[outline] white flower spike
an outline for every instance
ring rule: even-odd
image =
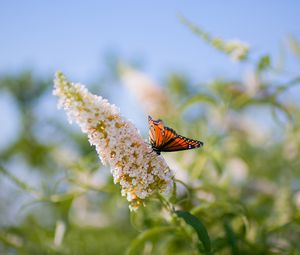
[[[87,134],[90,144],[95,146],[98,154],[103,164],[109,164],[115,183],[120,183],[122,195],[127,197],[131,210],[136,210],[139,206],[144,204],[144,200],[156,192],[163,192],[167,193],[173,188],[173,173],[167,165],[163,158],[152,154],[151,150],[143,140],[135,126],[120,115],[119,109],[100,96],[95,95],[89,92],[83,85],[70,83],[61,72],[58,72],[54,82],[55,86],[53,94],[59,97],[59,107],[63,107],[67,113],[69,120],[74,121],[79,125],[82,131]]]

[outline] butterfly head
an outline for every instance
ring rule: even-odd
[[[161,153],[161,151],[156,148],[156,147],[152,145],[152,150],[158,155],[162,154]]]
[[[161,128],[165,127],[164,126],[164,124],[162,120],[160,119],[154,120],[149,114],[148,117],[148,122],[151,123],[149,124],[160,125]]]

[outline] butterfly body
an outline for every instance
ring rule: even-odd
[[[148,116],[149,126],[149,135],[150,143],[152,148],[159,156],[161,152],[166,152],[186,150],[197,148],[203,146],[203,142],[187,138],[183,136],[179,135],[171,128],[165,126],[162,120],[153,120],[151,116]]]

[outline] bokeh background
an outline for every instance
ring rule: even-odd
[[[84,83],[94,93],[104,96],[121,109],[122,114],[139,128],[143,137],[147,138],[147,115],[162,119],[181,134],[204,141],[205,147],[200,150],[163,155],[182,185],[178,182],[176,208],[191,212],[203,222],[210,236],[213,252],[220,254],[253,254],[253,248],[259,254],[299,254],[300,222],[300,177],[299,83],[300,39],[299,16],[300,4],[296,1],[277,2],[271,1],[184,2],[178,1],[150,2],[42,1],[1,1],[0,6],[0,124],[0,252],[4,254],[123,254],[127,248],[129,254],[195,254],[203,252],[203,243],[197,241],[197,235],[187,225],[185,233],[169,232],[159,231],[158,226],[171,227],[175,220],[163,210],[158,202],[152,201],[136,213],[130,213],[125,198],[121,197],[118,185],[114,185],[108,169],[102,166],[94,150],[76,125],[69,125],[64,112],[56,109],[57,100],[52,94],[54,73],[60,69],[71,81]],[[215,44],[217,37],[223,45],[235,39],[250,46],[245,58],[236,61],[232,60],[230,52],[224,52]],[[203,33],[208,33],[210,40],[205,40]]]

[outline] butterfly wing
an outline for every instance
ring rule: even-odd
[[[154,120],[150,117],[152,116],[148,116],[149,128],[149,137],[152,147],[158,148],[162,146],[164,141],[164,123],[160,120]]]
[[[197,148],[203,146],[203,142],[187,138],[177,134],[174,130],[168,127],[164,127],[164,138],[163,143],[159,148],[160,151],[168,152],[175,151],[187,150]]]
[[[150,115],[149,117],[148,115],[149,127],[149,136],[151,145],[154,150],[159,152],[162,151],[166,152],[186,150],[191,149],[198,148],[202,146],[203,146],[203,142],[187,138],[177,134],[174,130],[168,127],[164,126],[164,123],[160,120],[153,120]]]

